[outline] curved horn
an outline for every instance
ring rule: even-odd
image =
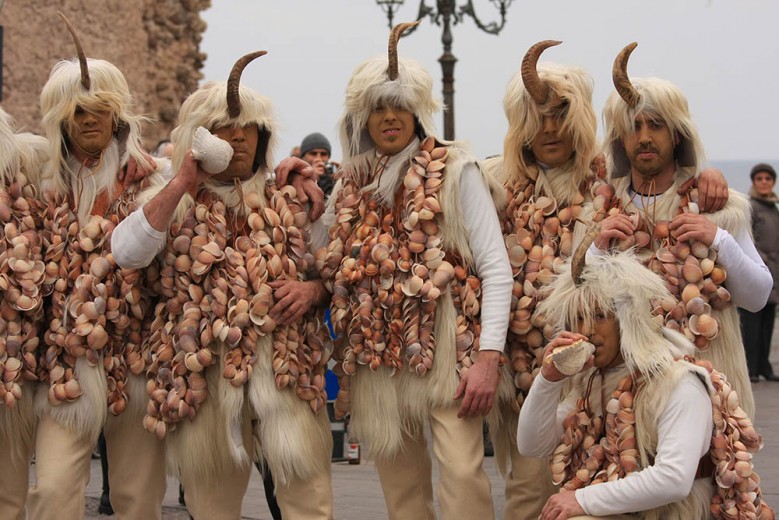
[[[405,31],[419,24],[419,20],[413,22],[401,23],[392,28],[390,35],[388,46],[388,59],[389,63],[388,68],[388,75],[390,80],[393,81],[398,78],[398,55],[397,48],[399,39]]]
[[[76,48],[81,70],[81,82],[85,89],[89,90],[91,84],[86,57],[77,34],[74,28],[69,20],[61,11],[57,11],[58,15],[63,19],[74,41]]]
[[[585,260],[587,251],[597,237],[601,229],[600,224],[596,224],[583,238],[582,241],[574,253],[571,260],[571,275],[575,285],[579,286],[582,282],[581,276],[586,264]]]
[[[267,54],[267,51],[257,51],[247,54],[238,59],[233,66],[228,78],[227,85],[227,92],[226,97],[228,109],[228,114],[230,118],[235,118],[239,116],[241,111],[239,89],[241,76],[244,69],[249,63],[255,59]]]
[[[534,101],[539,105],[545,104],[548,99],[549,93],[549,85],[541,80],[538,74],[537,67],[537,63],[542,52],[547,48],[561,44],[561,41],[551,40],[544,40],[535,44],[528,50],[523,59],[521,67],[521,73],[524,86]]]
[[[627,103],[629,107],[634,108],[640,100],[640,95],[630,81],[627,71],[627,63],[630,56],[633,51],[637,46],[637,42],[633,42],[622,49],[615,59],[612,71],[613,82],[616,89],[622,99]]]

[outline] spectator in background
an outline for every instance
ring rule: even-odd
[[[293,157],[300,157],[300,146],[294,146],[291,150],[290,152],[290,156]]]
[[[755,245],[761,257],[770,270],[773,280],[773,288],[768,298],[768,302],[761,310],[754,312],[739,308],[741,327],[751,382],[758,382],[760,375],[769,381],[779,381],[779,376],[775,375],[769,359],[776,309],[776,305],[779,301],[779,242],[776,238],[779,233],[779,199],[773,191],[776,181],[776,171],[770,164],[760,163],[753,167],[750,174],[752,185],[749,193],[752,210],[752,228]]]
[[[316,132],[308,135],[304,138],[300,146],[300,158],[312,165],[317,176],[317,183],[327,197],[330,193],[335,183],[334,174],[338,165],[330,162],[331,152],[331,145],[328,139],[321,133]]]

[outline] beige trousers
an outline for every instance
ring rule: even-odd
[[[596,516],[584,515],[580,516],[570,517],[569,520],[635,520],[637,516],[625,514],[620,514],[618,515],[600,516]]]
[[[247,489],[253,465],[249,462],[242,466],[234,465],[216,473],[212,472],[207,476],[191,474],[184,472],[179,476],[184,489],[186,505],[189,512],[195,520],[239,520],[241,516],[242,502]],[[252,435],[252,424],[245,405],[242,415],[241,431],[244,448],[248,455],[249,461],[253,460],[254,445]]]
[[[117,520],[161,519],[161,506],[166,489],[164,444],[144,429],[139,420],[137,424],[109,415],[104,430],[108,454],[109,468],[110,496]],[[38,424],[35,447],[36,457],[36,484],[30,491],[29,510],[31,520],[84,519],[84,496],[90,473],[92,444],[54,420],[45,413]]]
[[[503,520],[530,519],[537,519],[549,497],[557,492],[557,488],[553,483],[547,459],[534,458],[522,456],[518,451],[515,436],[513,436],[513,442],[510,449],[511,469],[506,479],[504,513]]]
[[[29,481],[29,470],[34,439],[25,437],[7,438],[0,434],[0,519],[15,520],[25,520],[25,510]]]
[[[309,480],[303,480],[294,478],[285,486],[276,485],[276,496],[283,518],[307,520],[333,520],[333,506],[330,467],[328,466],[325,472]]]
[[[429,416],[434,452],[439,462],[439,480],[437,491],[442,519],[481,520],[493,520],[494,514],[489,480],[483,469],[484,450],[481,418],[461,419],[457,417],[457,406],[432,410]],[[432,466],[422,428],[414,436],[404,435],[404,448],[391,459],[376,458],[375,462],[383,490],[390,520],[432,520],[436,518],[433,505],[432,478]]]

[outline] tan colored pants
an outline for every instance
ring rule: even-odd
[[[276,485],[276,496],[283,518],[307,520],[333,520],[333,506],[330,467],[328,466],[327,471],[309,480],[303,480],[294,478],[285,486]]]
[[[11,439],[0,436],[0,519],[15,520],[25,520],[25,510],[29,481],[29,470],[33,445],[33,438],[15,438]]]
[[[438,500],[442,519],[481,520],[493,520],[494,514],[489,480],[483,469],[484,450],[481,418],[457,419],[457,407],[433,410],[429,416],[434,452],[439,462]],[[390,460],[377,458],[375,462],[383,490],[390,520],[432,520],[436,518],[433,503],[431,459],[427,449],[423,431],[420,430],[415,436],[404,435],[404,448]]]
[[[569,520],[635,520],[637,516],[625,514],[619,514],[621,515],[597,516],[593,516],[587,515],[571,517],[570,516]]]
[[[242,502],[247,489],[253,465],[248,463],[241,467],[235,465],[231,468],[208,476],[187,474],[182,472],[180,479],[184,489],[186,505],[189,512],[195,520],[239,520],[241,515]],[[251,462],[253,455],[252,423],[245,405],[242,417],[241,430],[244,447]]]
[[[137,425],[109,415],[104,429],[109,465],[110,498],[117,520],[160,519],[162,502],[166,489],[164,444],[145,430],[139,420]],[[60,424],[45,413],[38,424],[36,439],[36,485],[30,490],[29,511],[31,520],[75,520],[84,518],[84,493],[90,474],[91,456],[94,446],[89,442]]]
[[[547,459],[532,458],[520,455],[515,442],[511,445],[511,469],[506,479],[504,513],[503,520],[530,519],[537,519],[549,497],[556,493],[557,489],[553,483]]]

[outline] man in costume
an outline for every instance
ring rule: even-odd
[[[538,310],[559,333],[545,348],[543,365],[521,410],[518,429],[519,451],[526,455],[551,458],[550,466],[554,481],[563,488],[544,505],[540,518],[546,520],[606,518],[619,520],[631,518],[677,520],[748,517],[772,520],[773,512],[761,498],[758,475],[754,472],[751,458],[762,442],[728,381],[707,362],[694,361],[695,346],[681,334],[663,326],[661,301],[671,297],[663,278],[643,267],[632,252],[589,256],[584,266],[586,240],[571,261],[563,265],[557,278],[544,290],[545,297]]]
[[[750,417],[754,415],[754,404],[740,332],[736,306],[758,311],[765,304],[772,285],[770,273],[757,252],[750,236],[750,213],[748,199],[732,190],[724,209],[705,215],[700,213],[698,190],[690,189],[680,195],[677,190],[697,171],[704,160],[703,147],[689,112],[687,100],[679,89],[668,81],[656,78],[629,79],[626,70],[628,57],[635,47],[634,42],[619,54],[614,65],[615,92],[608,98],[604,111],[609,176],[615,193],[600,193],[593,202],[593,220],[602,220],[602,228],[595,244],[598,249],[635,247],[649,268],[665,277],[674,298],[664,301],[666,325],[682,332],[701,350],[700,357],[709,360],[730,379]]]
[[[30,134],[18,134],[14,132],[11,118],[0,106],[0,234],[0,265],[0,351],[0,373],[3,377],[0,387],[0,465],[3,469],[0,479],[0,518],[15,520],[24,519],[34,434],[33,396],[38,375],[37,349],[39,342],[38,336],[43,316],[43,299],[42,286],[44,271],[40,213],[42,206],[39,195],[39,177],[46,155],[46,139]]]
[[[139,272],[117,268],[110,250],[110,235],[116,223],[131,211],[140,185],[121,180],[130,161],[151,169],[141,145],[140,128],[143,119],[133,113],[133,101],[123,74],[112,64],[102,60],[86,59],[74,31],[68,23],[77,45],[78,59],[56,63],[41,93],[42,127],[48,140],[49,158],[42,181],[48,206],[43,217],[45,275],[42,289],[50,295],[47,323],[39,358],[40,379],[35,404],[39,419],[35,443],[36,481],[30,492],[29,513],[35,519],[84,518],[84,491],[89,478],[91,454],[102,428],[106,438],[110,470],[111,502],[118,518],[159,518],[166,486],[163,443],[139,429],[145,404],[145,360],[141,350],[142,320],[149,306],[145,287],[155,282],[142,280]]]
[[[435,140],[431,117],[439,107],[432,95],[432,78],[413,60],[397,58],[397,39],[410,24],[400,24],[391,32],[388,57],[376,57],[357,66],[346,89],[345,111],[340,123],[340,140],[344,147],[341,177],[332,194],[326,215],[330,220],[328,248],[316,256],[332,294],[331,315],[335,328],[345,339],[338,368],[343,375],[336,408],[342,412],[351,405],[351,426],[376,464],[391,519],[435,519],[431,478],[431,463],[423,433],[425,423],[429,421],[435,453],[439,461],[438,501],[443,518],[494,518],[489,482],[482,468],[483,454],[482,418],[492,407],[508,316],[511,281],[510,270],[490,192],[472,157],[459,146]]]
[[[536,518],[553,489],[545,461],[521,456],[516,449],[516,424],[519,407],[540,367],[542,350],[551,335],[542,318],[534,313],[539,290],[550,281],[556,265],[569,258],[574,243],[580,241],[586,229],[578,220],[596,192],[604,189],[605,165],[601,156],[597,155],[597,125],[592,103],[592,80],[582,68],[538,61],[542,51],[561,42],[546,40],[533,45],[524,56],[521,69],[509,83],[504,100],[504,108],[509,125],[502,156],[484,161],[483,166],[488,174],[503,184],[508,201],[500,216],[514,276],[512,305],[507,344],[510,363],[506,368],[507,384],[502,387],[500,407],[490,418],[490,427],[500,468],[507,478],[504,518]],[[701,176],[701,190],[716,190],[720,175],[714,172],[704,172]],[[713,196],[709,203],[714,210],[720,202]]]
[[[277,133],[270,100],[239,83],[246,64],[266,53],[260,50],[238,59],[227,82],[208,83],[189,96],[180,109],[178,126],[171,134],[174,145],[173,170],[177,175],[163,188],[152,188],[142,194],[143,207],[126,219],[113,235],[113,252],[122,267],[144,267],[159,259],[162,293],[151,328],[150,399],[144,423],[147,429],[166,439],[169,467],[184,485],[187,507],[196,520],[234,520],[240,517],[242,500],[247,488],[253,459],[265,459],[273,475],[283,518],[327,520],[333,518],[330,473],[331,436],[325,405],[324,371],[329,355],[323,344],[325,329],[310,306],[327,298],[322,282],[311,278],[315,271],[308,243],[310,221],[294,187],[277,188],[269,179]],[[211,159],[223,157],[221,165]]]

